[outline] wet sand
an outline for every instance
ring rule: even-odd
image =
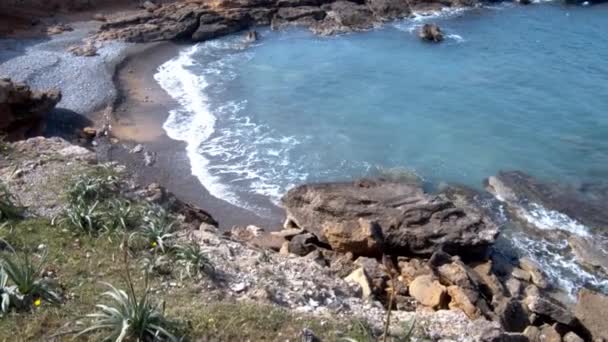
[[[125,164],[129,170],[133,171],[142,184],[157,182],[182,199],[207,210],[220,224],[221,228],[228,229],[236,225],[243,226],[253,224],[268,230],[278,230],[281,226],[284,213],[279,207],[268,217],[260,217],[253,212],[233,205],[211,195],[191,172],[191,166],[186,151],[186,146],[184,142],[173,140],[166,135],[162,127],[171,109],[176,108],[177,104],[157,83],[153,77],[159,65],[176,56],[182,46],[178,44],[165,42],[146,46],[140,51],[129,56],[119,67],[115,76],[115,81],[119,95],[114,108],[114,119],[112,123],[112,133],[120,142],[109,147],[107,154],[108,158]],[[145,152],[156,155],[156,161],[152,166],[145,166]],[[137,144],[144,145],[144,152],[130,154],[129,150]]]

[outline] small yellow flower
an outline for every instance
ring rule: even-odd
[[[151,245],[153,248],[157,247],[157,242],[155,241],[154,240],[151,244]]]
[[[33,302],[35,303],[33,303],[35,307],[37,307],[41,306],[42,302],[40,298],[38,298]]]

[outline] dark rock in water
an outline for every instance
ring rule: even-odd
[[[600,228],[608,227],[608,198],[591,198],[583,194],[573,187],[559,184],[542,182],[529,175],[519,171],[500,171],[497,176],[489,177],[486,181],[486,189],[500,199],[513,206],[519,206],[531,203],[540,205],[546,209],[556,211],[576,220],[589,227]]]
[[[229,12],[229,15],[219,15],[211,13],[201,15],[198,28],[192,33],[191,39],[194,41],[203,41],[215,38],[246,29],[251,24],[252,20],[250,16],[246,12],[238,11]]]
[[[590,334],[594,341],[601,340],[608,340],[608,326],[607,322],[608,318],[608,296],[583,288],[578,292],[578,301],[575,310],[575,315],[578,320]]]
[[[32,91],[28,85],[12,82],[9,78],[0,79],[0,134],[5,135],[10,140],[22,139],[29,136],[40,135],[44,127],[45,116],[50,112],[61,99],[61,94],[58,90],[40,91]]]
[[[434,24],[424,24],[420,30],[419,33],[419,37],[424,40],[432,42],[441,42],[443,39],[443,34],[441,30],[438,25]]]
[[[529,323],[529,313],[526,307],[519,300],[512,298],[505,298],[502,302],[498,304],[495,310],[504,329],[510,332],[523,332]]]
[[[431,195],[424,193],[420,187],[414,185],[377,180],[363,180],[354,182],[313,184],[299,186],[292,189],[283,197],[282,201],[287,212],[287,226],[296,226],[315,234],[324,244],[329,242],[322,227],[340,222],[356,221],[344,227],[359,228],[357,221],[361,218],[378,223],[382,229],[383,237],[382,250],[388,255],[429,255],[442,248],[447,252],[454,255],[469,255],[482,252],[495,241],[498,231],[495,224],[474,207],[459,207],[442,195]]]
[[[245,36],[245,42],[248,43],[256,42],[259,38],[259,35],[257,31],[253,30],[254,31],[248,31]]]
[[[71,46],[66,50],[76,56],[90,57],[93,56],[97,55],[97,51],[96,47],[92,44],[86,44],[81,46],[79,45],[75,45]]]
[[[532,3],[532,1],[530,0],[517,0],[518,3],[522,5],[528,5]]]

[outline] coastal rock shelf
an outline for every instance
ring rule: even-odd
[[[109,40],[118,39],[130,42],[144,42],[179,39],[197,42],[211,39],[259,25],[269,25],[274,28],[290,25],[300,25],[309,27],[315,33],[325,35],[369,29],[382,22],[410,16],[415,10],[437,10],[447,7],[470,7],[478,4],[476,0],[422,1],[389,0],[338,1],[324,0],[225,0],[211,3],[200,1],[187,1],[168,4],[152,10],[145,10],[116,17],[111,17],[102,25],[96,38],[100,40]]]

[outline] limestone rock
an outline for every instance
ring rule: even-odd
[[[430,275],[433,273],[431,269],[425,262],[420,259],[413,258],[408,260],[404,259],[399,260],[398,265],[401,273],[400,275],[401,281],[408,285],[417,277],[421,275]]]
[[[453,286],[448,286],[447,291],[451,299],[448,305],[450,309],[459,309],[463,311],[470,319],[476,319],[480,317],[481,313],[479,309],[475,305],[477,298],[470,298],[468,293],[458,286],[452,285]]]
[[[584,340],[575,333],[573,332],[568,332],[562,337],[563,342],[584,342]]]
[[[573,251],[577,261],[582,265],[593,270],[599,270],[608,275],[608,254],[596,240],[574,235],[568,238],[568,242]]]
[[[541,333],[539,328],[535,326],[527,326],[524,331],[523,334],[528,338],[530,342],[539,342],[540,340],[540,333]]]
[[[411,14],[411,10],[409,5],[407,1],[403,0],[367,0],[366,2],[369,7],[375,16],[383,20],[392,20],[398,18],[406,17]]]
[[[372,293],[372,289],[367,276],[363,268],[360,267],[347,276],[344,280],[349,283],[354,283],[360,286],[362,290],[362,297],[366,299],[371,297]]]
[[[547,325],[543,327],[540,329],[539,340],[541,342],[562,342],[560,334],[556,331],[554,327]]]
[[[539,265],[531,259],[527,257],[522,257],[519,261],[519,265],[522,270],[526,271],[530,274],[530,278],[533,284],[537,286],[542,289],[546,289],[549,285],[545,275],[541,270]]]
[[[438,25],[434,24],[424,24],[420,30],[419,33],[419,37],[424,40],[426,41],[435,42],[435,43],[440,42],[443,40],[443,34],[441,30]]]
[[[152,12],[158,9],[159,7],[159,6],[151,1],[147,0],[142,5],[142,7],[146,10],[150,12]]]
[[[73,31],[73,29],[71,26],[64,24],[57,24],[47,28],[47,34],[50,35],[56,35],[65,32]]]
[[[289,229],[284,229],[279,231],[273,232],[271,232],[271,235],[284,238],[284,239],[289,240],[295,236],[303,233],[305,231],[302,229],[296,228],[293,228]]]
[[[485,252],[488,246],[494,242],[497,235],[497,226],[474,207],[459,207],[441,195],[432,196],[424,193],[420,187],[415,185],[378,180],[362,180],[354,182],[334,183],[324,183],[299,186],[290,190],[282,199],[289,220],[294,225],[313,233],[324,243],[328,241],[322,230],[324,225],[336,222],[357,221],[360,216],[380,224],[384,238],[383,249],[384,253],[396,256],[403,255],[429,255],[441,248],[447,252],[455,255]],[[345,227],[360,228],[357,224],[345,225]]]
[[[423,275],[418,277],[410,284],[409,289],[410,295],[423,305],[429,307],[436,309],[443,307],[445,305],[447,297],[446,298],[447,291],[446,287],[442,285],[430,275]]]
[[[506,294],[506,290],[504,286],[501,282],[493,272],[492,267],[492,261],[488,260],[487,262],[478,264],[473,267],[473,271],[477,274],[481,281],[480,290],[488,297],[494,299],[504,297]]]
[[[87,43],[88,44],[80,45],[72,45],[66,50],[76,56],[89,57],[97,55],[97,49],[93,44]]]
[[[326,222],[323,226],[321,233],[325,238],[334,251],[343,253],[350,252],[355,255],[372,256],[378,256],[382,254],[382,244],[383,242],[382,229],[377,223],[368,221],[364,219],[360,219],[356,221]]]
[[[608,324],[606,324],[608,317],[608,296],[583,288],[578,292],[578,300],[575,309],[575,316],[579,321],[590,333],[594,340],[601,339],[608,340]]]
[[[575,319],[573,315],[568,308],[554,299],[547,296],[539,295],[541,296],[530,296],[526,297],[525,302],[527,306],[530,311],[541,315],[546,316],[557,322],[569,325],[573,324]]]
[[[245,35],[244,41],[247,43],[252,43],[258,41],[259,37],[259,35],[257,31],[253,30],[252,31],[248,31]]]
[[[521,296],[523,291],[522,286],[523,288],[522,282],[514,278],[511,278],[507,280],[505,284],[508,291],[511,297],[517,298]]]
[[[51,90],[42,92],[36,91],[32,91],[30,87],[24,84],[14,82],[7,78],[0,79],[0,134],[6,135],[9,140],[23,139],[29,136],[41,134],[44,126],[44,118],[55,106],[61,99],[61,93],[56,90]]]

